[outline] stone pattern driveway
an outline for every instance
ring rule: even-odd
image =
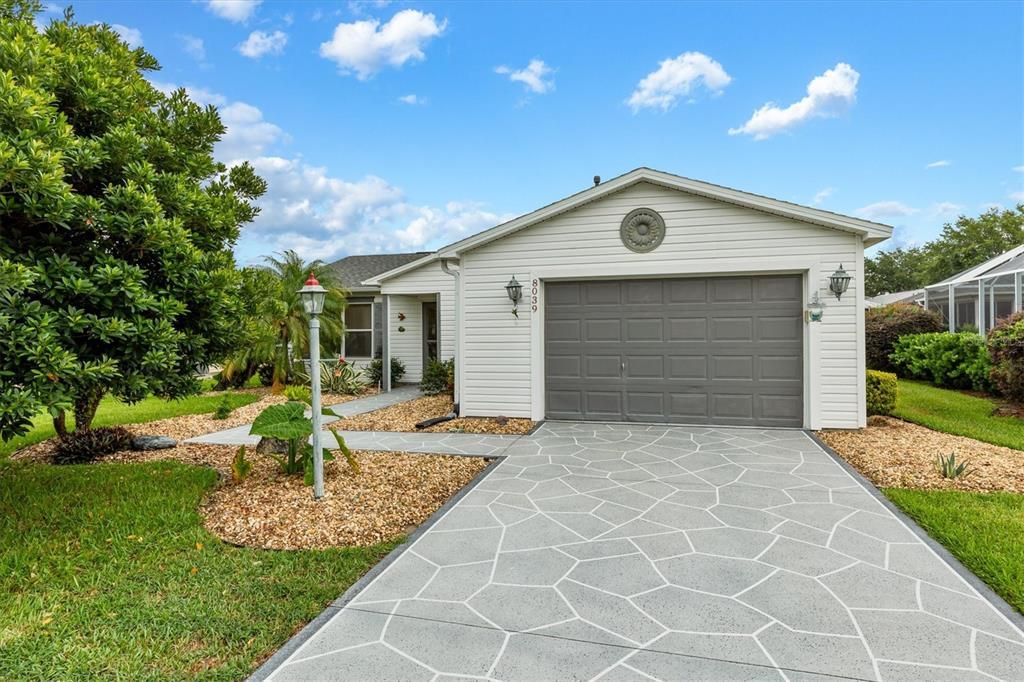
[[[269,675],[275,680],[476,679],[529,680],[601,679],[958,680],[1024,678],[1024,635],[802,431],[795,431],[551,423],[506,447],[504,460],[353,599],[335,604],[332,617]]]

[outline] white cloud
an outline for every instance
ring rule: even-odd
[[[1015,166],[1012,170],[1016,172],[1019,172],[1024,173],[1024,165],[1020,165],[1019,166]]]
[[[1024,191],[1016,191],[1009,194],[1009,198],[1013,201],[1019,203],[1024,202]]]
[[[354,252],[365,253],[417,250],[436,244],[455,240],[502,222],[510,217],[497,215],[476,202],[448,202],[442,208],[409,203],[399,188],[378,177],[370,175],[353,182],[330,175],[326,168],[308,165],[301,160],[276,157],[261,157],[250,160],[256,172],[268,181],[268,193],[258,201],[262,211],[251,228],[273,243],[275,249],[293,248],[305,257],[327,259]]]
[[[496,73],[509,76],[510,81],[519,82],[525,85],[527,89],[536,94],[543,94],[554,90],[555,86],[553,78],[548,78],[555,71],[540,59],[532,59],[526,67],[518,70],[514,70],[507,66],[500,66],[495,68]]]
[[[899,201],[890,200],[873,203],[856,210],[856,214],[871,220],[898,217],[904,217],[912,215],[920,211]]]
[[[213,13],[220,17],[236,23],[245,23],[253,14],[263,0],[207,0],[207,9]]]
[[[944,160],[939,160],[929,163],[925,166],[926,169],[930,169],[947,167],[952,165],[952,161],[943,159]]]
[[[187,34],[181,34],[177,36],[183,50],[190,56],[198,62],[204,62],[206,58],[206,54],[204,42],[201,38]]]
[[[835,190],[833,187],[825,187],[816,193],[812,201],[812,205],[817,206],[821,204],[833,194]]]
[[[932,215],[939,217],[947,216],[951,217],[959,214],[963,211],[964,206],[951,202],[939,202],[932,206],[931,211]]]
[[[626,103],[636,112],[643,108],[653,108],[667,111],[674,106],[679,98],[687,96],[696,88],[701,85],[713,93],[719,94],[732,80],[720,63],[700,52],[685,52],[674,58],[661,61],[658,69],[650,73],[640,81]]]
[[[398,97],[398,101],[405,104],[412,105],[423,105],[427,102],[426,98],[421,97],[415,94],[410,94]]]
[[[386,66],[399,68],[409,61],[423,61],[425,57],[424,48],[434,38],[442,34],[447,26],[446,19],[438,22],[434,15],[411,9],[406,9],[396,13],[390,20],[382,25],[377,18],[337,24],[332,39],[320,45],[320,55],[335,62],[343,74],[354,72],[358,79],[366,80]]]
[[[812,79],[807,87],[807,96],[783,109],[771,101],[755,111],[750,119],[740,127],[727,130],[730,135],[745,134],[752,135],[755,140],[762,140],[792,128],[810,119],[837,116],[854,103],[860,74],[847,63],[839,63],[835,67]]]
[[[115,31],[128,46],[134,49],[143,46],[142,32],[138,29],[114,23],[109,25]]]
[[[282,129],[276,125],[265,120],[260,109],[244,102],[234,102],[220,107],[220,114],[227,131],[215,148],[215,153],[218,158],[226,162],[253,158],[263,154],[270,145],[287,138]]]
[[[251,58],[259,58],[267,54],[281,55],[288,41],[288,35],[284,32],[279,30],[269,33],[257,30],[250,33],[247,39],[237,47],[238,51],[244,56]]]

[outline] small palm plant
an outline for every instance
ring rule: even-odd
[[[940,474],[945,478],[950,479],[955,479],[969,475],[973,471],[969,466],[969,461],[957,461],[955,453],[951,453],[947,456],[938,456],[937,463]]]

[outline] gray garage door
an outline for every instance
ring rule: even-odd
[[[546,412],[550,419],[693,423],[732,425],[803,426],[802,277],[784,276],[688,278],[547,283],[545,291]]]

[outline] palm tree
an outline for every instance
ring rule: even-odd
[[[346,302],[345,292],[332,271],[320,260],[305,262],[295,251],[287,250],[280,254],[264,257],[265,265],[243,273],[243,290],[247,283],[249,291],[243,295],[249,308],[244,341],[225,363],[223,374],[231,382],[248,380],[262,365],[273,365],[273,385],[277,391],[287,382],[294,357],[307,357],[309,318],[303,307],[298,291],[312,272],[328,291],[321,317],[321,345],[328,348],[339,348],[344,330],[343,313]]]

